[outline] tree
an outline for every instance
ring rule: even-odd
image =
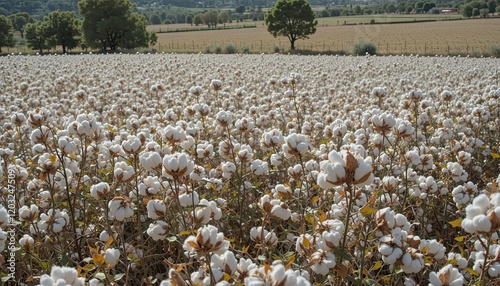
[[[157,25],[162,23],[161,17],[156,14],[152,14],[149,20],[149,21],[151,25]]]
[[[465,17],[469,18],[472,17],[473,13],[473,7],[469,4],[465,4],[460,7],[461,14]]]
[[[488,6],[489,13],[490,13],[494,14],[496,9],[497,3],[497,1],[495,0],[489,0],[487,4]]]
[[[500,13],[500,6],[499,4],[496,8],[496,11],[499,15]]]
[[[47,45],[46,36],[46,25],[44,25],[44,22],[38,21],[34,23],[28,23],[25,28],[26,38],[28,47],[29,47],[34,50],[39,50],[40,53],[43,53],[43,49],[47,49],[50,47]]]
[[[240,5],[236,7],[235,12],[241,14],[243,14],[244,13],[246,9],[244,5]]]
[[[307,39],[309,35],[314,34],[316,30],[317,21],[309,3],[305,0],[278,0],[272,8],[265,13],[265,23],[269,32],[275,37],[280,36],[284,36],[289,39],[291,46],[291,50],[295,50],[295,41],[299,39]]]
[[[54,11],[50,13],[45,17],[46,27],[46,32],[47,42],[49,46],[61,45],[64,53],[69,49],[70,50],[78,46],[79,40],[81,33],[80,29],[81,23],[77,18],[75,12],[64,11],[66,12],[58,11]]]
[[[430,12],[428,11],[436,6],[436,4],[431,2],[428,2],[424,3],[422,10],[425,13]]]
[[[10,16],[10,19],[12,23],[14,30],[16,30],[20,32],[22,38],[24,38],[24,29],[26,24],[32,22],[32,18],[31,17],[28,13],[24,12],[21,12]]]
[[[133,4],[128,0],[81,0],[78,4],[80,13],[83,17],[82,29],[84,41],[88,47],[115,50],[119,47],[126,48],[147,47],[150,38],[153,34],[146,31],[146,27],[148,22],[145,16],[132,12]]]
[[[187,15],[186,16],[186,20],[185,18],[186,23],[190,24],[191,26],[193,23],[193,16],[189,14]]]
[[[225,24],[229,21],[229,17],[230,18],[228,13],[226,12],[228,11],[221,11],[218,15],[218,22],[223,24],[225,29]]]
[[[215,27],[217,26],[218,18],[218,14],[216,11],[212,10],[211,10],[204,13],[202,19],[203,19],[203,23],[207,25],[210,29],[210,27]]]
[[[480,15],[480,9],[476,8],[473,8],[472,15],[474,17],[475,17]]]
[[[193,21],[193,22],[195,25],[196,26],[203,24],[203,16],[202,14],[198,14],[194,16]]]
[[[15,42],[14,43],[13,27],[11,21],[6,17],[2,15],[0,15],[0,53],[1,51],[1,47],[5,46],[12,47],[14,46]]]

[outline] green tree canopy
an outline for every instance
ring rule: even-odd
[[[159,15],[155,14],[154,14],[150,16],[149,21],[151,25],[158,25],[162,23],[162,21]]]
[[[82,25],[83,37],[85,42],[88,47],[115,50],[119,47],[126,48],[147,47],[153,34],[146,31],[146,27],[148,22],[145,16],[132,12],[133,6],[129,0],[81,0],[79,3],[79,10],[84,19]]]
[[[221,11],[218,15],[218,22],[224,24],[224,28],[225,26],[225,24],[229,21],[230,17],[228,13],[226,12],[228,11]]]
[[[27,46],[34,50],[38,50],[41,53],[43,53],[43,49],[48,49],[49,47],[46,40],[46,34],[47,26],[45,22],[37,21],[33,23],[28,23],[25,28]]]
[[[49,46],[61,45],[64,53],[66,53],[67,49],[72,49],[78,47],[79,39],[81,34],[80,29],[81,23],[77,18],[75,12],[64,11],[66,12],[58,11],[52,11],[45,19],[46,24],[45,33]]]
[[[243,14],[244,13],[246,9],[244,5],[240,5],[236,7],[235,12],[241,14]]]
[[[197,26],[201,24],[203,24],[203,14],[199,14],[195,15],[193,19],[193,23]]]
[[[24,38],[24,33],[26,24],[29,23],[33,21],[31,17],[28,13],[24,12],[19,12],[21,13],[14,14],[9,17],[11,20],[14,30],[16,30],[20,32],[22,38]]]
[[[306,39],[310,35],[315,33],[316,31],[317,20],[315,19],[315,15],[309,4],[306,0],[278,0],[272,8],[265,13],[265,23],[269,32],[275,37],[280,36],[284,36],[288,38],[290,42],[292,51],[295,49],[295,41],[299,39]]]
[[[490,13],[494,14],[497,6],[497,1],[495,0],[490,0],[487,2],[489,13]]]
[[[14,42],[13,27],[11,21],[6,16],[0,15],[0,53],[1,51],[1,47],[6,46],[12,47],[16,43]]]
[[[209,28],[211,27],[215,27],[217,26],[218,18],[218,14],[216,11],[212,10],[211,10],[204,13],[202,18],[205,25],[206,24]]]
[[[475,9],[469,4],[465,4],[460,7],[460,11],[463,16],[468,18],[472,17],[473,13],[473,9]]]

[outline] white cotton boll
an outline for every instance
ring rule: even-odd
[[[496,262],[492,264],[491,264],[488,269],[488,275],[492,278],[498,277],[500,274],[500,263]]]
[[[100,233],[99,238],[99,240],[103,242],[107,242],[108,241],[110,236],[108,232],[105,230],[104,230]]]
[[[482,232],[486,233],[491,231],[492,224],[490,220],[485,215],[481,214],[476,216],[475,216],[472,221],[475,229],[476,229],[477,232]]]
[[[147,230],[147,234],[155,241],[162,240],[166,238],[166,237],[169,233],[169,227],[167,223],[158,220],[154,223],[150,224]]]
[[[111,267],[116,265],[120,257],[120,251],[117,249],[111,248],[107,248],[104,256],[105,260],[105,263],[111,266]]]
[[[139,159],[140,159],[140,163],[146,170],[151,171],[158,168],[162,165],[162,159],[159,153],[154,151],[148,151],[150,152],[145,152],[141,153]]]
[[[489,207],[490,205],[490,202],[488,198],[485,194],[482,194],[473,199],[473,205],[481,208],[481,209],[484,214]]]
[[[473,205],[468,205],[466,208],[466,217],[470,219],[473,219],[474,217],[485,213],[485,210],[477,206]]]
[[[345,161],[342,157],[341,154],[334,150],[328,154],[328,160],[332,163],[339,163],[343,166],[345,167]]]
[[[390,255],[386,256],[382,256],[382,260],[387,264],[392,265],[399,259],[400,259],[403,254],[403,252],[401,248],[394,248],[392,253]]]
[[[500,193],[496,192],[498,193],[495,193],[491,194],[489,200],[490,200],[490,204],[495,208],[500,206]]]
[[[387,256],[391,255],[393,253],[394,249],[393,247],[387,244],[380,244],[378,248],[379,251],[382,255]]]
[[[184,193],[180,195],[179,196],[179,201],[182,207],[186,207],[196,205],[199,203],[199,196],[197,192],[194,191],[189,193]]]
[[[282,160],[283,160],[281,156],[278,154],[272,154],[271,157],[271,164],[274,166],[280,166],[282,164]]]
[[[147,205],[148,217],[152,219],[157,219],[164,216],[166,213],[166,206],[163,202],[163,201],[156,199],[152,200],[150,200]]]

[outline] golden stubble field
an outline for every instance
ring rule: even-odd
[[[379,54],[429,54],[478,55],[490,53],[491,47],[500,44],[500,17],[491,19],[475,19],[455,21],[443,21],[419,23],[360,25],[330,25],[320,22],[317,28],[317,32],[308,39],[297,41],[296,48],[318,51],[345,51],[350,52],[353,44],[362,40],[368,40],[373,42],[377,45]],[[155,48],[161,52],[206,52],[208,47],[213,53],[216,47],[223,48],[230,44],[241,50],[245,47],[251,52],[273,52],[276,46],[285,51],[289,49],[288,39],[284,37],[275,38],[271,36],[262,22],[258,22],[254,28],[206,31],[197,31],[170,33],[158,33],[158,42]]]

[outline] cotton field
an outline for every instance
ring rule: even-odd
[[[20,285],[423,285],[478,285],[500,281],[500,60],[491,58],[396,56],[380,57],[261,55],[113,55],[6,56],[0,59],[0,172],[2,185],[0,207],[0,268],[3,281],[16,281]]]

